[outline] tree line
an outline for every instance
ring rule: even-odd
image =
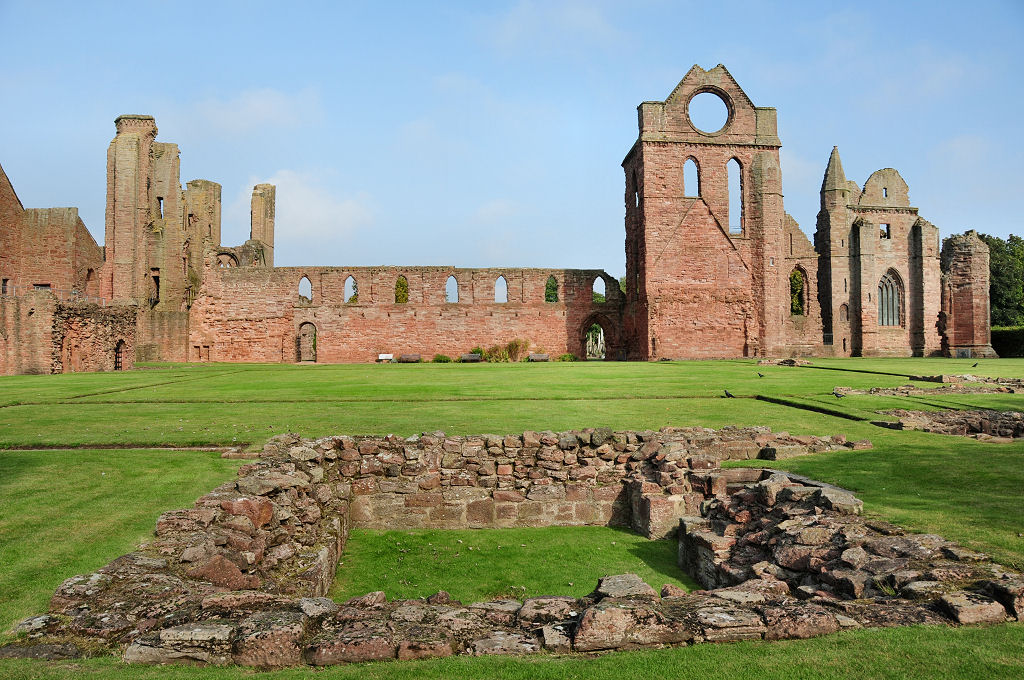
[[[1006,239],[979,233],[980,238],[988,245],[990,253],[990,317],[992,326],[1024,326],[1024,238],[1012,234]]]

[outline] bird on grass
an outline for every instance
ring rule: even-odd
[[[978,362],[975,362],[972,366],[972,368],[974,368],[978,366]]]
[[[726,388],[724,391],[724,393],[726,398],[735,398],[735,395],[731,394]]]
[[[833,395],[838,399],[845,397],[847,395],[837,392],[839,391],[833,390]]]
[[[759,372],[757,372],[758,377],[761,378],[765,377],[765,375]]]

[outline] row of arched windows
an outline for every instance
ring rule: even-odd
[[[396,280],[394,291],[396,305],[409,302],[409,288],[408,279],[400,274]],[[494,285],[494,302],[501,303],[508,302],[508,283],[504,275],[498,275]],[[298,286],[299,302],[311,305],[313,301],[312,285],[308,277],[304,276],[300,279]],[[454,275],[449,275],[445,285],[445,303],[459,303],[458,281]],[[559,302],[559,287],[557,279],[551,274],[546,281],[544,296],[545,302]],[[344,299],[346,303],[358,303],[358,284],[352,275],[346,278],[344,288]],[[605,281],[599,276],[594,279],[592,286],[593,301],[598,302],[605,302]]]

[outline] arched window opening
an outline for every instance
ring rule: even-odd
[[[308,322],[304,322],[299,327],[299,331],[297,337],[297,347],[298,361],[303,362],[316,362],[317,358],[317,330],[315,324]]]
[[[728,177],[728,191],[729,195],[728,218],[730,233],[742,233],[744,223],[743,200],[743,184],[741,166],[738,160],[734,158],[727,163]]]
[[[506,303],[508,300],[508,288],[507,281],[503,275],[501,275],[495,280],[494,291],[494,302],[499,303]]]
[[[887,187],[883,187],[883,197],[888,197],[888,191]]]
[[[849,309],[848,305],[844,303],[840,306],[839,315],[839,320],[842,322],[849,322]]]
[[[311,282],[308,277],[304,276],[300,279],[298,286],[299,303],[311,304],[313,299],[313,295]]]
[[[559,302],[558,287],[558,283],[554,275],[550,275],[546,281],[545,290],[545,302]]]
[[[603,327],[598,323],[594,323],[587,328],[585,336],[585,347],[586,359],[591,360],[604,360],[606,357],[605,333]]]
[[[396,281],[395,288],[395,304],[404,304],[409,302],[409,291],[408,280],[404,275],[400,275]]]
[[[114,362],[113,370],[118,371],[123,370],[123,361],[124,347],[125,343],[124,340],[118,340],[115,345],[114,350],[114,356],[113,358]]]
[[[458,282],[454,275],[450,275],[446,280],[445,293],[445,299],[447,303],[458,303],[459,299]]]
[[[606,289],[604,279],[599,276],[594,279],[592,286],[592,296],[593,302],[600,303],[604,303],[606,300]]]
[[[805,273],[799,268],[795,268],[791,273],[789,278],[790,282],[791,304],[790,314],[796,316],[801,316],[806,315],[807,307]]]
[[[686,160],[684,164],[683,175],[683,193],[684,197],[697,197],[701,196],[700,174],[698,166],[695,160],[691,157]]]
[[[344,299],[346,303],[353,304],[358,303],[358,285],[354,277],[350,275],[346,278],[344,286]]]
[[[902,326],[901,301],[901,284],[897,274],[891,268],[880,280],[878,286],[878,322],[880,326]]]
[[[228,253],[221,253],[217,255],[217,261],[216,263],[218,268],[229,268],[236,267],[238,263],[234,256]]]

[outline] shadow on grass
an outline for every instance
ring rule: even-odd
[[[700,589],[699,584],[677,566],[678,542],[676,538],[652,540],[635,543],[629,548],[629,553],[658,575],[664,576],[671,580],[682,581],[688,590]],[[608,527],[614,531],[634,537],[638,536],[637,532],[625,527]],[[663,583],[652,583],[648,583],[658,591]]]

